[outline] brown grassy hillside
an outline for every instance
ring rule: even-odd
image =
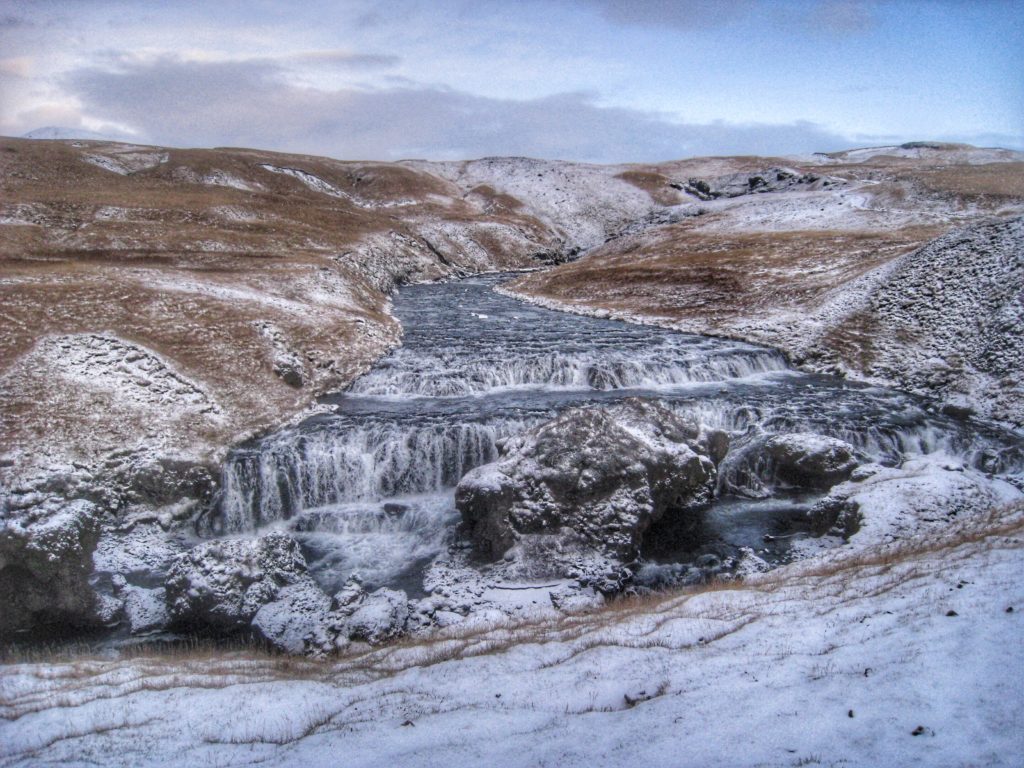
[[[89,461],[112,450],[145,448],[203,458],[243,435],[287,417],[309,404],[317,393],[344,385],[398,340],[400,330],[387,311],[387,293],[396,281],[433,279],[459,273],[530,266],[559,247],[547,229],[496,194],[485,202],[464,198],[462,189],[432,174],[396,165],[356,163],[244,150],[176,150],[101,143],[1,139],[0,148],[0,457],[9,468],[69,459]]]

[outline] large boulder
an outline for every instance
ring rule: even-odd
[[[594,558],[608,566],[635,561],[646,530],[666,514],[690,514],[711,500],[715,482],[715,465],[701,446],[701,429],[650,401],[632,399],[607,409],[591,408],[570,409],[557,418],[505,442],[503,459],[468,472],[456,488],[456,503],[477,555],[486,560],[517,559],[525,575],[541,577],[580,577],[580,559]]]
[[[858,463],[853,446],[841,440],[811,433],[791,433],[771,437],[766,441],[764,449],[778,478],[791,485],[826,490],[836,484],[849,478]]]
[[[170,568],[165,584],[167,601],[172,619],[179,623],[206,628],[231,631],[247,628],[255,615],[264,606],[276,600],[282,587],[309,580],[306,562],[296,541],[285,533],[274,532],[256,539],[221,540],[204,543],[179,556]]]
[[[41,625],[87,626],[97,623],[96,596],[89,583],[93,568],[92,556],[100,534],[100,510],[93,502],[82,499],[67,501],[54,497],[26,495],[17,499],[0,499],[0,636],[31,629]]]
[[[382,588],[361,598],[354,610],[347,618],[346,630],[351,640],[360,640],[375,644],[391,639],[403,633],[410,616],[409,601],[404,591]]]
[[[337,622],[331,612],[331,599],[309,576],[282,587],[277,593],[274,600],[263,605],[253,617],[251,626],[256,634],[278,650],[293,654],[321,654],[334,648],[338,631]]]

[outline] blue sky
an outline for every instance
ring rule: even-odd
[[[187,146],[248,146],[362,159],[460,158],[490,155],[524,155],[600,162],[653,161],[700,154],[784,154],[931,138],[1024,149],[1024,3],[993,0],[774,0],[586,0],[331,2],[279,3],[266,0],[144,3],[101,0],[29,1],[0,3],[0,133],[14,136],[47,124],[83,128],[151,143]]]

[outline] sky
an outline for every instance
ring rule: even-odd
[[[242,146],[353,159],[448,159],[516,155],[594,162],[651,162],[698,155],[792,154],[931,139],[1024,149],[1024,4],[1017,0],[514,0],[364,1],[168,0],[158,3],[121,0],[0,0],[0,135],[17,136],[44,126],[61,126],[144,143],[174,146]]]

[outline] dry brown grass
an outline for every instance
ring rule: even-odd
[[[949,166],[916,170],[907,177],[917,182],[926,190],[976,202],[986,202],[993,205],[999,205],[1009,202],[1015,202],[1024,196],[1024,163],[1016,162],[1005,162],[965,166]]]
[[[656,203],[668,206],[686,202],[686,196],[670,186],[673,179],[656,169],[632,169],[618,174],[617,177],[648,193]]]
[[[734,235],[704,234],[694,230],[691,221],[661,229],[655,234],[614,241],[588,255],[585,259],[521,278],[512,285],[513,290],[571,304],[577,303],[676,321],[685,320],[712,332],[728,331],[734,321],[786,309],[808,309],[827,292],[912,249],[941,233],[942,227],[917,227],[891,232],[796,231]]]

